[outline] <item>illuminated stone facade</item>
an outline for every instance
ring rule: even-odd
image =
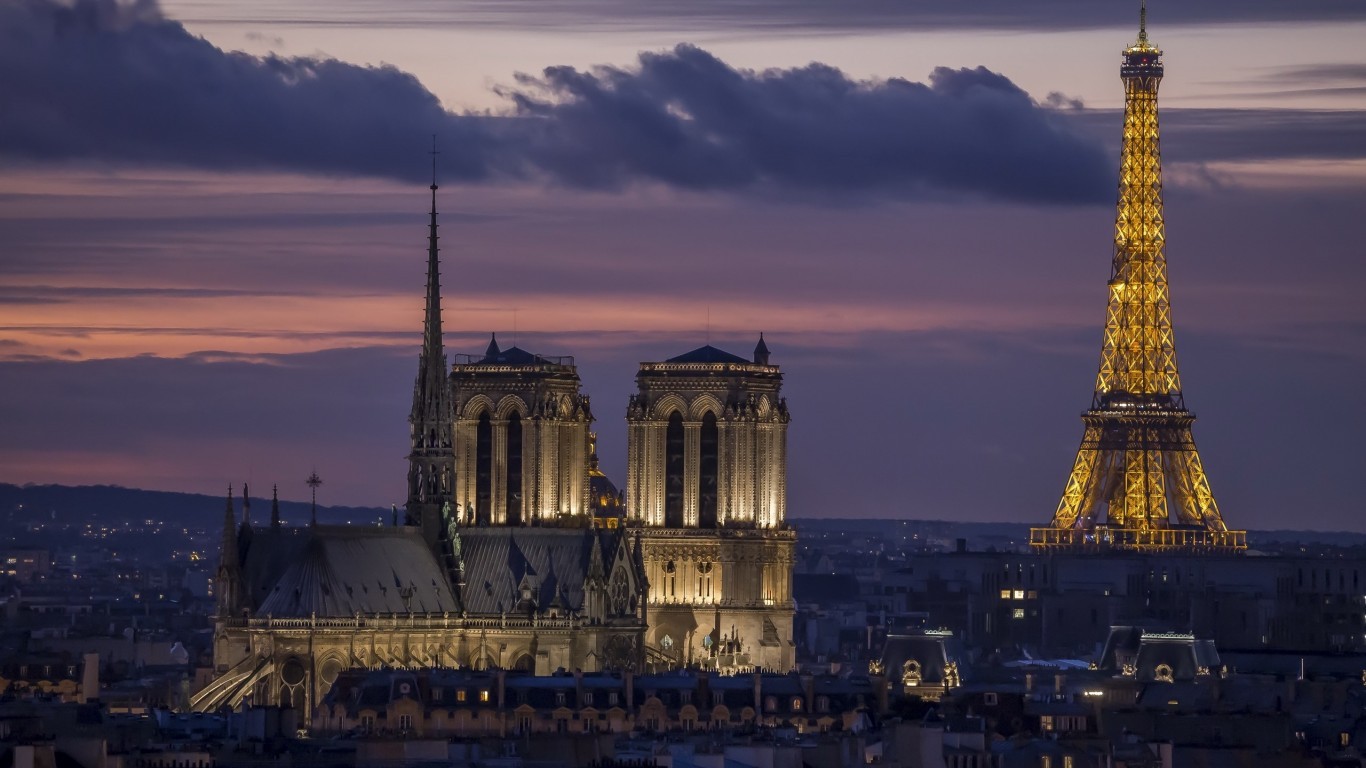
[[[655,663],[739,669],[750,667],[785,670],[795,667],[791,578],[796,535],[786,525],[786,433],[790,415],[780,391],[782,378],[761,338],[752,361],[707,346],[663,362],[642,363],[637,376],[638,391],[628,406],[628,472],[626,512],[631,525],[641,527],[643,557],[649,589],[647,647]]]
[[[424,338],[412,408],[406,526],[323,526],[283,527],[276,505],[268,525],[252,526],[244,499],[242,522],[237,526],[230,492],[224,519],[220,565],[215,581],[214,679],[191,698],[196,711],[247,704],[301,707],[307,719],[343,669],[501,668],[548,674],[558,669],[633,670],[643,667],[646,596],[640,542],[627,528],[590,526],[589,402],[581,393],[572,360],[541,358],[514,348],[503,352],[494,343],[480,360],[458,361],[447,382],[442,341],[434,183]]]
[[[589,398],[580,392],[580,381],[572,357],[542,357],[514,347],[502,351],[494,338],[483,357],[458,356],[449,377],[453,401],[457,485],[455,510],[461,525],[588,525],[590,506],[589,457],[592,416]]]

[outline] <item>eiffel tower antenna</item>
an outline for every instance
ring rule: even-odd
[[[1031,529],[1031,544],[1036,550],[1117,548],[1143,551],[1226,552],[1246,549],[1246,532],[1228,530],[1215,501],[1192,436],[1193,414],[1186,407],[1177,365],[1168,284],[1158,127],[1157,89],[1164,73],[1160,50],[1146,36],[1146,3],[1141,5],[1138,41],[1123,52],[1121,75],[1126,95],[1113,259],[1102,351],[1091,408],[1083,415],[1084,436],[1051,526]]]

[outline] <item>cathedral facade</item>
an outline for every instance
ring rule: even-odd
[[[642,364],[627,412],[629,465],[627,493],[622,495],[598,467],[591,424],[595,419],[572,358],[541,356],[491,341],[483,355],[461,355],[448,367],[443,345],[436,205],[433,183],[423,341],[409,419],[411,442],[404,521],[388,526],[281,525],[276,506],[268,523],[252,522],[245,490],[240,524],[229,492],[215,592],[214,679],[191,698],[197,711],[252,704],[293,706],[310,713],[344,669],[500,668],[532,672],[666,669],[676,667],[793,669],[791,583],[794,535],[785,525],[786,405],[780,394],[781,376],[762,339],[751,361],[708,346],[663,362]]]
[[[726,669],[758,668],[783,671],[795,668],[791,579],[796,534],[786,526],[786,454],[789,413],[781,391],[781,370],[772,364],[762,335],[751,360],[708,345],[662,362],[641,363],[637,377],[637,391],[628,404],[628,474],[626,507],[630,524],[640,532],[646,578],[649,584],[647,645],[653,657],[666,664]]]

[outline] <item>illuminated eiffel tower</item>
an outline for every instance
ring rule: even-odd
[[[1126,95],[1114,253],[1102,353],[1092,406],[1083,416],[1084,436],[1062,498],[1050,526],[1031,529],[1031,544],[1036,550],[1117,548],[1145,551],[1234,551],[1246,548],[1246,531],[1228,531],[1213,497],[1190,430],[1196,416],[1186,409],[1177,366],[1168,290],[1159,141],[1157,91],[1163,72],[1161,52],[1146,36],[1146,10],[1142,8],[1138,40],[1123,52],[1121,73]]]

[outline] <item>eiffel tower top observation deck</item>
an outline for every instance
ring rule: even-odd
[[[1124,50],[1121,74],[1126,94],[1113,260],[1102,352],[1091,408],[1083,416],[1085,434],[1062,498],[1050,527],[1031,529],[1031,545],[1036,549],[1130,549],[1144,551],[1236,551],[1246,548],[1246,532],[1228,530],[1217,507],[1190,432],[1194,417],[1186,408],[1177,365],[1168,286],[1159,141],[1157,91],[1163,74],[1162,53],[1146,36],[1146,7],[1142,8],[1137,41]]]

